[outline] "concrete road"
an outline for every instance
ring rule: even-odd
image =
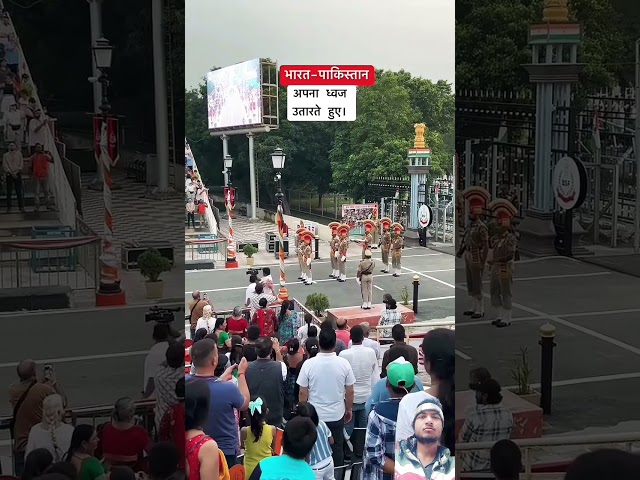
[[[640,396],[640,330],[637,326],[637,319],[640,314],[640,279],[568,258],[537,259],[517,262],[513,286],[513,322],[510,328],[497,329],[489,324],[496,314],[485,294],[486,318],[474,321],[461,313],[468,308],[463,263],[456,262],[457,295],[456,300],[456,345],[466,357],[456,362],[456,382],[460,391],[467,388],[469,370],[478,366],[486,366],[504,387],[514,385],[511,371],[514,367],[514,359],[522,347],[527,349],[534,387],[540,382],[540,361],[539,328],[548,322],[556,327],[554,356],[552,413],[546,417],[546,433],[556,433],[582,429],[593,426],[612,426],[624,421],[637,420],[640,416],[633,404]],[[485,281],[484,292],[488,294],[489,286]]]
[[[379,252],[375,252],[373,258],[377,261],[374,279],[374,303],[381,303],[383,293],[390,293],[399,303],[402,289],[406,286],[412,299],[412,278],[416,273],[420,278],[419,296],[420,302],[418,316],[419,320],[439,319],[454,316],[454,257],[424,248],[418,247],[405,249],[402,262],[403,267],[401,276],[397,277],[379,272],[382,267]],[[359,258],[347,259],[347,282],[341,283],[329,278],[331,267],[329,259],[315,261],[312,265],[314,285],[306,286],[296,279],[300,274],[297,263],[288,263],[285,267],[289,296],[303,301],[309,293],[320,292],[327,294],[332,308],[360,305],[362,303],[360,290],[355,278]],[[245,290],[248,283],[248,277],[244,268],[240,269],[188,272],[185,281],[185,303],[191,298],[191,292],[196,289],[208,292],[215,309],[225,310],[244,303]],[[278,282],[279,270],[277,265],[269,265],[273,278]],[[266,265],[255,265],[258,269]]]

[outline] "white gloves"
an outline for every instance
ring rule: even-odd
[[[308,267],[309,266],[311,265],[311,258],[308,258],[306,263]]]
[[[336,251],[334,255],[335,258],[338,259],[340,255],[338,251]]]
[[[356,280],[357,280],[358,285],[361,285],[361,279],[357,278]]]
[[[346,256],[342,256],[340,260],[343,262],[347,261],[346,260]]]

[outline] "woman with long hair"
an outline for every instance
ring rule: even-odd
[[[449,449],[451,455],[455,455],[455,340],[455,332],[449,329],[437,328],[428,332],[424,337],[421,348],[423,353],[424,366],[431,379],[430,387],[426,391],[411,393],[405,396],[402,400],[399,407],[396,431],[396,441],[405,440],[414,434],[413,421],[416,408],[425,400],[435,397],[440,401],[445,419],[443,431],[440,442],[445,447]]]
[[[94,455],[99,443],[98,435],[94,427],[90,425],[82,424],[75,427],[72,437],[69,449],[64,457],[64,461],[69,462],[75,467],[78,474],[77,480],[106,480],[108,476],[103,465]]]
[[[31,428],[25,452],[27,455],[32,451],[36,449],[45,449],[49,451],[53,457],[53,462],[59,462],[65,453],[69,448],[74,429],[73,426],[64,423],[65,413],[62,396],[53,393],[44,399],[42,407],[43,410],[42,421]]]
[[[304,344],[309,336],[309,330],[316,327],[312,325],[313,318],[310,312],[304,313],[304,324],[298,328],[297,337],[300,342],[300,344]]]
[[[211,305],[205,305],[203,308],[203,312],[202,316],[197,320],[196,327],[196,331],[201,328],[207,329],[207,333],[210,333],[214,331],[216,320],[212,318],[213,312]]]
[[[224,456],[218,448],[217,443],[210,437],[203,433],[203,429],[209,415],[210,393],[208,385],[203,380],[194,380],[189,382],[189,387],[186,391],[185,398],[185,419],[186,449],[186,473],[188,480],[221,480],[229,478],[229,470]]]
[[[216,319],[213,333],[217,336],[217,345],[221,353],[225,353],[231,349],[232,345],[231,339],[230,335],[226,332],[227,326],[225,317],[220,317]]]
[[[268,407],[265,401],[259,397],[254,397],[250,403],[247,412],[247,416],[249,427],[243,427],[241,430],[241,445],[245,452],[244,462],[245,472],[245,478],[250,478],[253,471],[259,462],[265,458],[272,456],[275,447],[276,431],[276,427],[267,424],[266,419],[268,412]]]
[[[283,345],[296,336],[297,332],[300,327],[298,314],[294,309],[294,302],[285,299],[282,303],[278,320],[279,324],[279,328],[278,330],[280,343]]]

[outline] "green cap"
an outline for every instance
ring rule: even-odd
[[[415,382],[415,374],[413,365],[405,360],[404,357],[400,357],[388,364],[387,371],[387,377],[390,384],[394,387],[403,387],[407,389],[412,388]]]

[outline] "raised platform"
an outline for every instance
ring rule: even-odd
[[[371,327],[377,326],[383,311],[386,307],[386,304],[374,304],[370,310],[366,310],[362,309],[358,306],[354,307],[346,307],[326,310],[327,318],[334,322],[340,319],[346,319],[349,327],[352,327],[364,322],[368,322]],[[397,309],[402,313],[402,324],[414,323],[415,319],[414,313],[412,309],[401,305],[397,305]]]
[[[541,408],[527,401],[510,391],[502,389],[501,393],[503,396],[503,405],[512,411],[514,419],[514,427],[511,437],[512,439],[533,438],[537,438],[542,436],[543,422],[543,412]],[[474,391],[468,390],[455,393],[456,410],[456,439],[465,419],[465,413],[468,408],[476,403]]]

